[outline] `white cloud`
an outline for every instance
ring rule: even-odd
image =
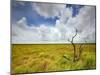
[[[56,5],[58,4],[51,5],[53,4],[47,5],[45,7],[44,3],[43,5],[41,4],[37,5],[33,4],[34,5],[37,7],[36,10],[40,15],[45,17],[46,18],[50,17],[54,18],[53,17],[58,15],[59,19],[59,20],[56,21],[56,25],[53,26],[53,27],[43,24],[37,27],[34,26],[36,25],[31,26],[31,27],[27,25],[27,21],[25,17],[24,17],[13,25],[12,26],[12,43],[40,43],[38,42],[42,43],[47,42],[47,43],[52,42],[56,42],[54,43],[58,42],[59,44],[59,42],[63,43],[67,42],[68,44],[68,39],[71,39],[72,37],[75,33],[75,28],[79,29],[78,30],[78,35],[75,37],[74,42],[78,43],[87,41],[88,42],[92,43],[93,42],[94,44],[95,40],[95,7],[89,6],[85,6],[82,8],[80,10],[78,15],[75,16],[77,17],[72,17],[72,8],[63,8],[63,10]],[[58,13],[60,10],[60,14],[59,16],[57,12],[56,14],[56,10]],[[51,11],[49,10],[52,9]],[[43,9],[44,7],[44,11]]]
[[[46,18],[54,18],[55,16],[59,16],[62,10],[66,8],[66,5],[64,4],[55,4],[51,3],[53,4],[49,3],[34,3],[32,4],[33,10],[34,10],[40,15]]]
[[[91,42],[95,42],[95,7],[91,6],[84,6],[84,7],[80,9],[80,11],[78,15],[75,16],[77,17],[71,17],[71,15],[65,24],[64,19],[65,21],[66,17],[62,19],[61,17],[60,19],[56,21],[56,25],[60,30],[62,32],[62,36],[64,36],[64,35],[68,37],[65,39],[70,38],[75,34],[75,28],[79,29],[78,30],[78,33],[77,38],[76,36],[74,42],[85,42],[83,41]],[[68,35],[63,34],[65,33]],[[61,16],[66,16],[64,15],[63,15]]]
[[[46,25],[41,25],[38,27],[33,27],[35,26],[29,27],[27,24],[26,19],[24,16],[22,19],[18,21],[15,25],[12,25],[12,43],[31,43],[46,42],[51,42],[59,40],[61,36],[59,30],[57,28],[45,26]]]
[[[83,40],[81,41],[87,40],[85,41],[91,42],[95,42],[95,38],[96,40],[95,35],[95,13],[96,15],[95,11],[95,7],[91,6],[86,6],[80,10],[80,13],[76,18],[78,21],[76,26],[74,27],[78,28],[80,35],[80,36]],[[79,20],[79,18],[80,18],[80,19]]]

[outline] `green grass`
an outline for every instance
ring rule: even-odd
[[[70,44],[38,44],[34,45],[36,44],[31,45],[33,44],[25,45],[21,44],[17,45],[18,44],[12,44],[12,74],[20,73],[24,73],[39,72],[46,72],[57,71],[74,70],[78,70],[82,69],[80,70],[95,69],[96,67],[96,49],[95,44],[84,44],[83,49],[83,51],[81,57],[79,61],[73,62],[73,46]],[[79,51],[78,50],[79,44],[76,44],[77,52],[78,53]]]

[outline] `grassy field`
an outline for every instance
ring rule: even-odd
[[[79,61],[73,62],[73,46],[70,44],[35,44],[37,45],[33,44],[26,45],[22,44],[23,45],[19,44],[12,44],[12,65],[11,63],[12,67],[12,74],[21,73],[27,73],[40,72],[44,72],[59,71],[63,71],[67,70],[65,71],[72,70],[78,70],[82,69],[80,70],[95,69],[96,67],[96,45],[94,44],[84,44],[83,47],[83,51],[81,57]],[[77,52],[78,53],[79,44],[76,44]]]

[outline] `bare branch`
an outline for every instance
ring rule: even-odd
[[[72,38],[72,43],[73,41],[73,40],[77,34],[78,31],[77,28],[75,34]]]
[[[74,43],[73,42],[74,39],[77,35],[78,30],[76,29],[75,35],[73,36],[71,41],[68,39],[71,43],[73,45],[74,51],[74,58],[73,60],[75,63],[76,59],[76,48]]]
[[[69,38],[68,37],[68,42],[71,42]]]
[[[82,45],[83,47],[83,43],[80,44],[78,50],[79,48],[79,54],[77,56],[77,52],[76,49],[77,51],[75,43],[73,42],[75,37],[77,36],[78,31],[75,27],[75,33],[71,39],[72,40],[68,39],[69,43],[70,41],[71,43],[72,44],[74,53],[73,58],[73,62],[78,61],[80,58],[83,50]],[[85,43],[87,42],[86,40]],[[80,38],[80,37],[79,36],[79,38]]]

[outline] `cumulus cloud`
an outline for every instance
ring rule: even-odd
[[[54,18],[55,16],[59,16],[62,11],[63,10],[67,7],[66,6],[65,4],[55,4],[51,3],[53,4],[47,3],[34,3],[32,4],[33,10],[34,10],[41,16],[45,17],[46,18]],[[68,14],[69,14],[69,13],[68,12]]]
[[[31,42],[34,39],[35,41],[38,41],[40,39],[40,35],[35,33],[35,32],[37,32],[37,29],[35,28],[34,31],[33,31],[27,26],[27,23],[26,23],[26,18],[24,17],[20,20],[15,25],[12,25],[12,41],[14,43],[14,42],[17,43],[17,42],[19,43],[22,42],[23,43],[23,42],[27,42],[28,41],[28,42]],[[36,39],[36,38],[38,38]],[[34,36],[34,37],[33,36]],[[38,39],[38,40],[37,39]]]
[[[59,30],[63,30],[64,33],[63,32],[63,36],[66,31],[68,33],[69,34],[64,36],[68,36],[72,37],[75,33],[75,29],[78,29],[78,34],[74,41],[77,42],[82,42],[86,41],[91,42],[95,42],[95,7],[91,6],[83,6],[85,7],[81,8],[79,14],[75,17],[69,17],[69,18],[66,23],[64,22],[62,22],[62,18],[61,18],[60,19],[56,21],[56,26],[57,26],[61,29]],[[67,19],[65,18],[63,18],[63,19]],[[63,14],[62,16],[64,16]],[[70,34],[69,32],[70,30]]]
[[[95,42],[95,13],[96,15],[95,11],[95,7],[93,6],[85,6],[82,8],[81,9],[79,13],[79,15],[78,15],[74,18],[70,18],[67,24],[68,26],[72,25],[73,27],[78,29],[78,33],[81,40],[78,41],[84,42],[83,41],[91,42]],[[78,40],[78,38],[76,38],[77,42]]]
[[[96,34],[95,29],[95,7],[93,6],[85,6],[80,9],[79,14],[74,17],[72,17],[72,12],[73,14],[72,8],[65,8],[65,5],[61,4],[50,4],[46,3],[48,4],[40,3],[33,3],[32,6],[35,11],[40,15],[46,18],[54,18],[56,16],[60,18],[57,21],[56,19],[56,24],[53,26],[52,27],[44,24],[42,24],[37,27],[34,25],[31,26],[27,25],[27,19],[24,17],[20,20],[14,24],[12,26],[12,43],[42,43],[47,42],[47,43],[51,42],[58,43],[68,43],[68,39],[71,39],[72,37],[75,33],[75,29],[79,30],[78,31],[78,35],[75,37],[74,42],[77,43],[84,43],[86,41],[89,43],[95,43],[95,32]]]
[[[39,27],[31,26],[30,28],[27,24],[27,21],[25,17],[22,18],[22,19],[18,21],[15,25],[12,25],[12,43],[36,43],[40,42],[38,43],[45,42],[50,42],[59,40],[61,36],[59,30],[57,28],[53,27],[49,27],[44,25],[40,25]]]

